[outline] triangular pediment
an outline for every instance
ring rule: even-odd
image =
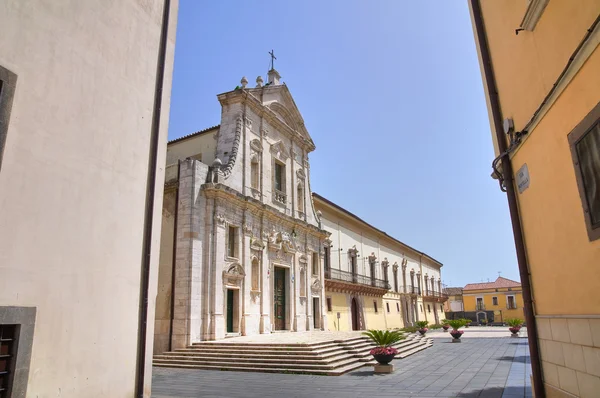
[[[296,104],[289,90],[286,85],[270,86],[268,94],[263,97],[264,105],[273,111],[277,115],[279,119],[307,140],[313,145],[314,144],[305,126],[301,113]]]

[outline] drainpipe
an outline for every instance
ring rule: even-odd
[[[529,271],[516,194],[514,189],[512,164],[508,155],[502,161],[502,171],[504,178],[518,263],[524,298],[525,319],[527,324],[528,337],[531,359],[534,392],[536,397],[541,398],[545,397],[539,351],[537,326],[535,321]],[[485,83],[488,89],[496,136],[500,153],[505,153],[507,146],[503,131],[503,123],[499,99],[488,46],[483,17],[479,0],[470,0],[473,12],[473,16],[485,78]]]
[[[160,124],[166,57],[166,51],[168,36],[168,24],[170,13],[170,0],[164,0],[162,22],[158,54],[152,121],[150,135],[150,142],[146,191],[144,226],[140,290],[137,349],[135,389],[135,397],[144,397],[144,385],[146,361],[146,349],[150,274],[154,207],[157,161],[159,148],[160,130]]]

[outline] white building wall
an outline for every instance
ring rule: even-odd
[[[143,231],[151,127],[163,2],[147,2],[135,0],[97,1],[4,0],[0,5],[0,65],[18,76],[0,176],[0,306],[37,307],[27,394],[31,397],[133,397],[136,367]],[[172,4],[162,109],[158,165],[164,165],[177,11],[176,0]],[[159,237],[157,232],[152,238],[150,298],[148,316],[145,397],[150,393],[154,307],[157,285]],[[154,231],[160,231],[164,166],[159,166],[156,177]]]

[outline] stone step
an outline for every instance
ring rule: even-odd
[[[366,365],[375,363],[369,352],[374,346],[366,337],[359,336],[355,338],[321,342],[313,344],[266,344],[262,345],[220,342],[204,342],[194,344],[184,349],[180,349],[154,356],[154,366],[168,367],[264,372],[297,373],[328,375],[339,375]],[[418,335],[409,335],[406,339],[393,346],[400,351],[396,358],[401,359],[432,346],[432,340]]]
[[[307,374],[329,376],[338,376],[361,367],[365,365],[362,363],[353,363],[340,368],[331,370],[311,370],[291,368],[267,368],[269,369],[254,367],[242,367],[232,368],[215,366],[201,365],[178,365],[166,364],[154,365],[160,367],[178,368],[211,370],[232,371],[259,372],[264,373],[274,373],[297,374]]]
[[[320,364],[327,364],[343,360],[356,358],[353,354],[347,353],[342,351],[336,355],[330,356],[326,358],[302,357],[290,356],[291,357],[271,356],[250,357],[242,356],[233,356],[225,357],[221,356],[195,355],[165,354],[155,355],[153,359],[166,360],[183,360],[206,361],[208,362],[216,360],[222,362],[253,363],[279,363]]]
[[[284,362],[278,361],[266,362],[261,360],[259,361],[226,361],[212,360],[208,361],[204,360],[185,359],[181,360],[168,360],[156,359],[152,362],[156,365],[167,364],[194,365],[204,365],[225,368],[234,368],[247,367],[251,366],[257,368],[263,369],[280,368],[289,368],[309,370],[329,370],[355,363],[357,361],[353,358],[346,358],[330,363],[317,362],[305,363],[300,363],[293,361],[288,361]]]
[[[195,347],[193,348],[177,349],[172,352],[184,352],[207,353],[222,353],[224,354],[233,352],[258,355],[262,354],[269,355],[290,355],[288,356],[298,355],[317,356],[339,351],[343,349],[337,346],[334,346],[323,349],[315,350],[288,350],[258,349],[238,349],[238,347],[227,348],[209,349],[205,348],[199,349]]]
[[[286,346],[280,345],[276,346],[272,345],[264,346],[256,346],[240,345],[230,346],[222,344],[221,345],[201,344],[195,344],[179,350],[190,350],[218,352],[219,351],[230,351],[234,349],[238,351],[273,351],[296,352],[309,352],[320,351],[330,349],[336,349],[340,347],[336,344],[331,343],[329,344],[312,347],[304,346]]]
[[[220,341],[216,342],[210,341],[200,342],[192,343],[191,347],[211,347],[213,348],[222,347],[251,348],[255,348],[290,349],[307,350],[305,349],[321,348],[338,345],[336,342],[330,341],[311,343],[270,343],[266,344],[258,343],[229,343],[225,341]]]

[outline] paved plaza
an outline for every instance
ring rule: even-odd
[[[390,375],[374,375],[371,367],[365,367],[339,377],[283,374],[232,372],[159,368],[153,368],[153,398],[189,398],[284,397],[288,398],[315,397],[437,397],[486,397],[506,398],[531,397],[529,352],[526,338],[510,338],[506,328],[471,327],[466,329],[460,344],[451,343],[449,334],[438,331],[427,333],[434,341],[433,347],[401,360],[393,361],[397,371]],[[287,334],[285,338],[289,338],[294,334]]]

